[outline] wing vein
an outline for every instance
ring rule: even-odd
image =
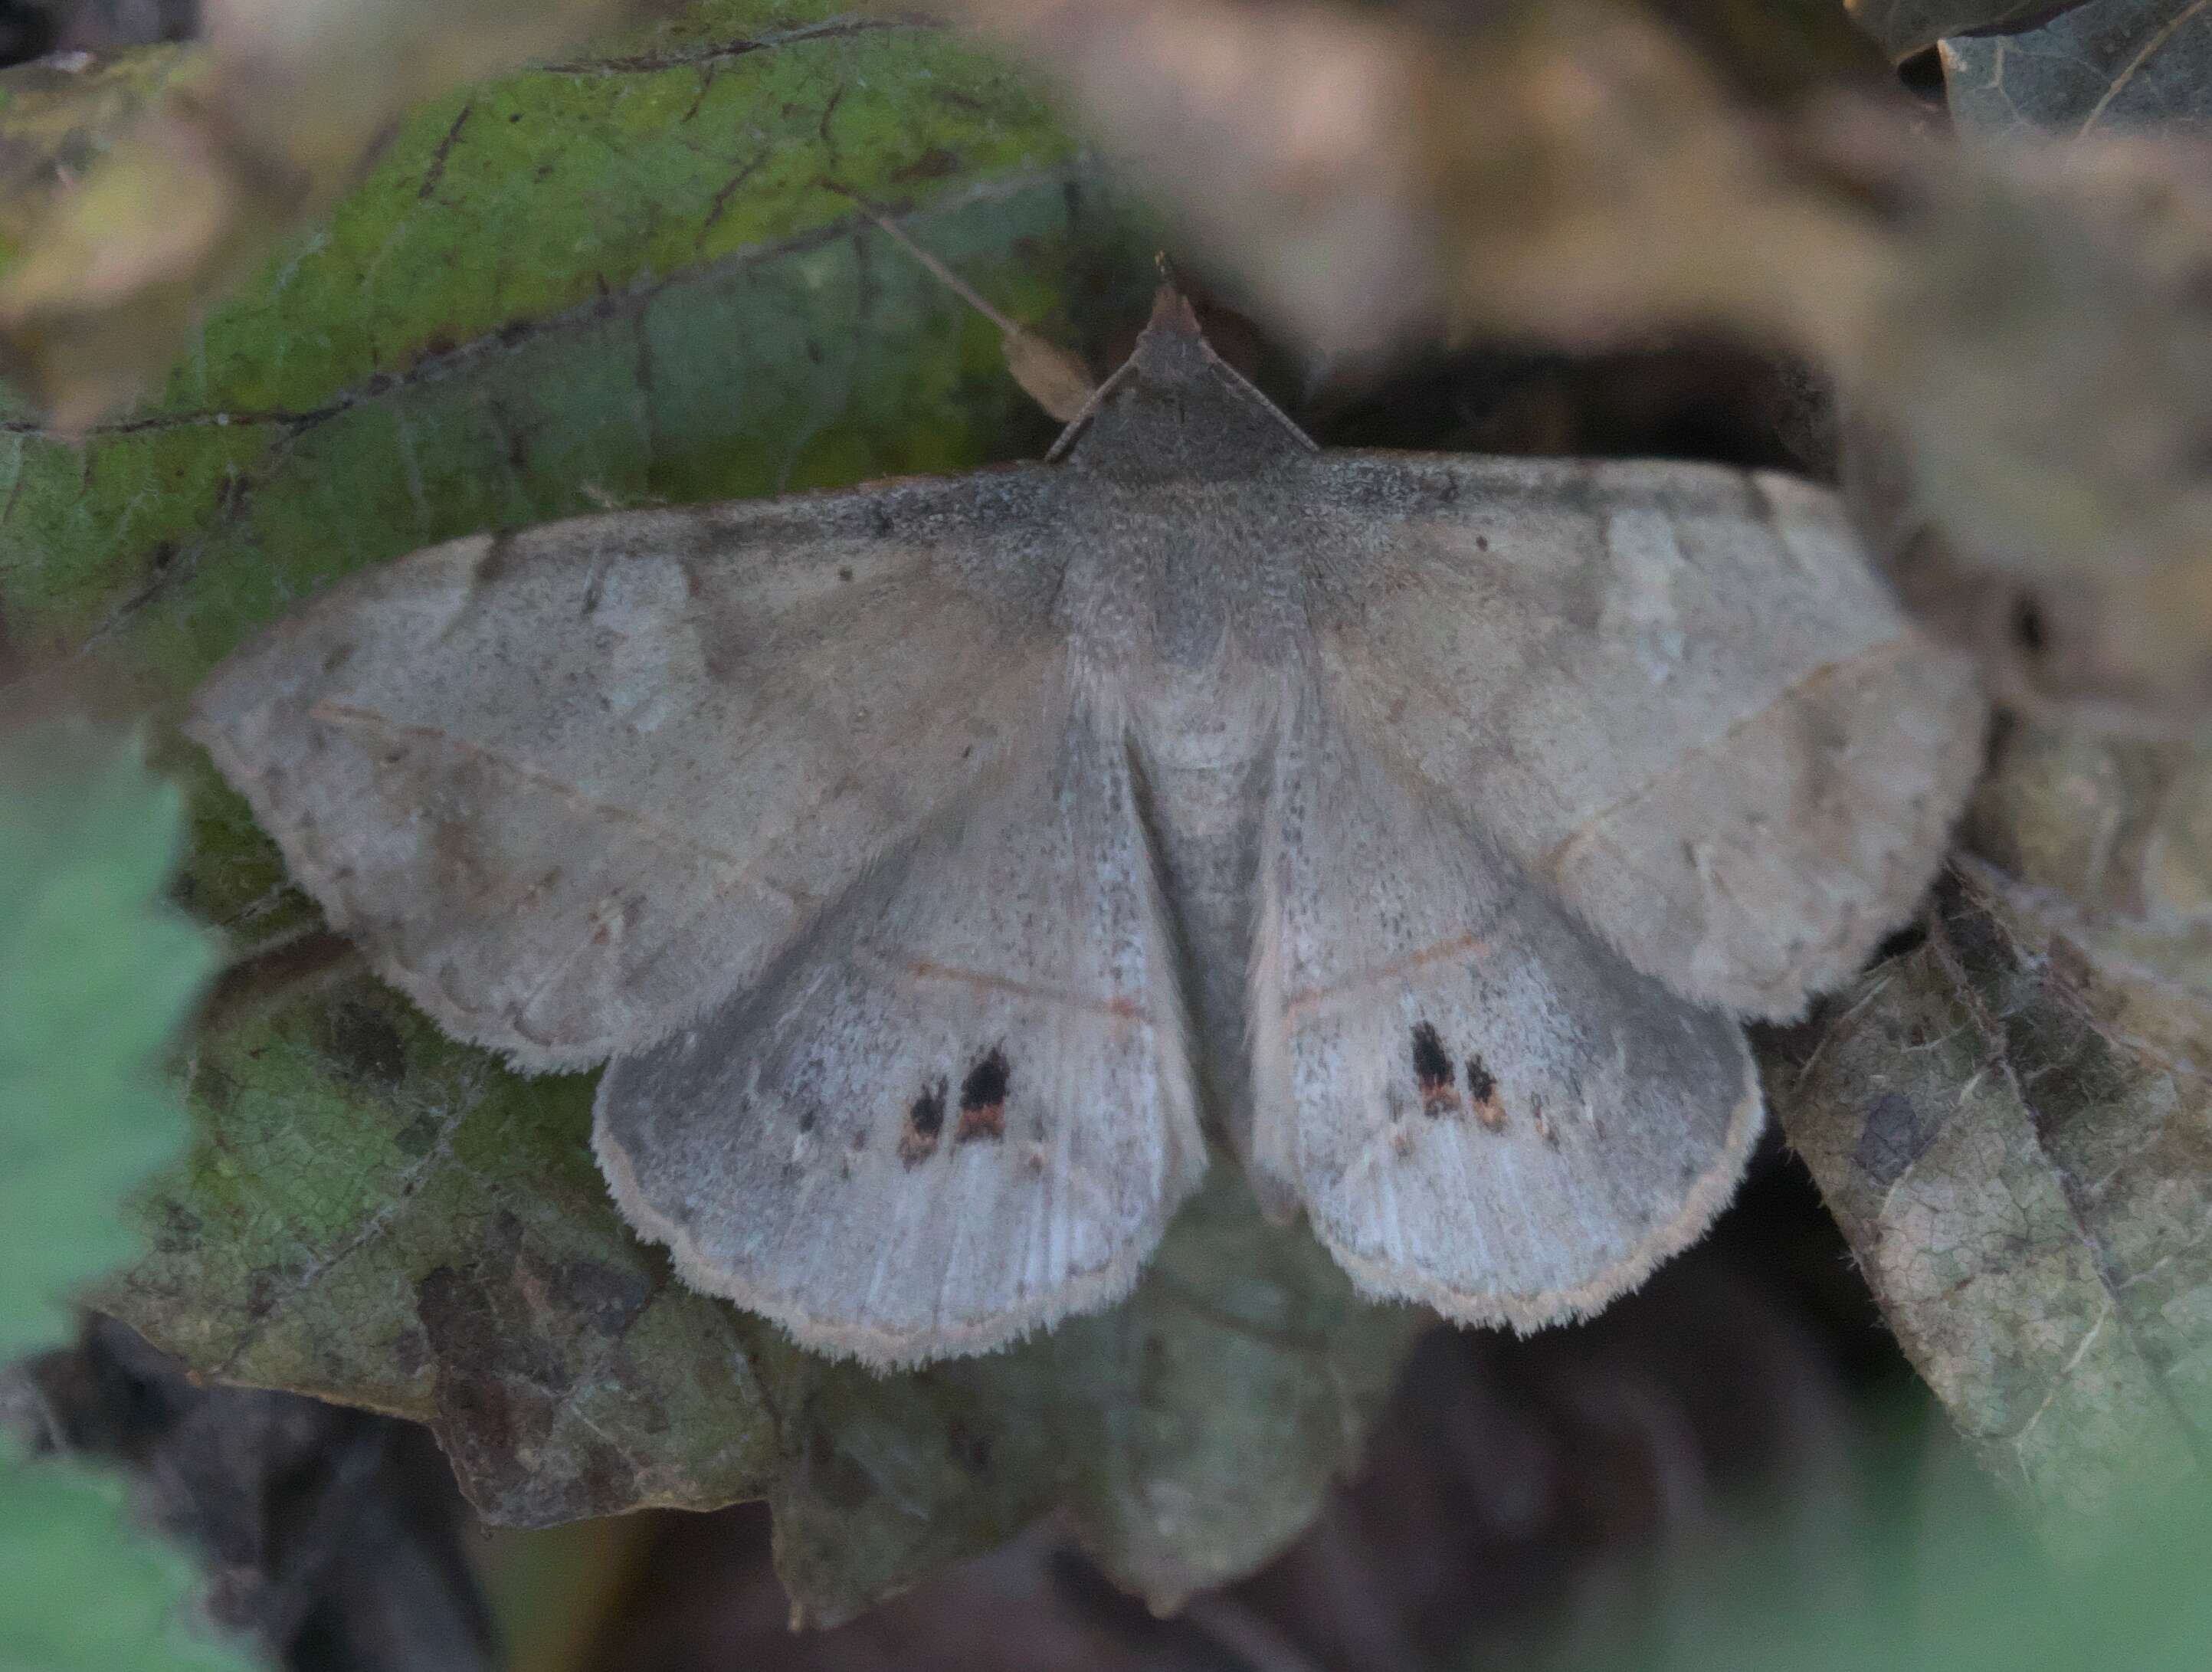
[[[399,720],[374,710],[324,698],[310,711],[313,718],[369,727],[393,735],[419,737],[453,747],[526,782],[549,790],[581,809],[619,821],[668,846],[686,850],[732,872],[726,881],[757,885],[800,907],[812,904],[814,897],[750,867],[734,855],[650,818],[636,810],[597,799],[557,776],[510,758],[492,749],[430,725]]]

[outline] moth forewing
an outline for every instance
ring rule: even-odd
[[[1018,588],[948,581],[932,540],[1023,491],[1018,477],[988,483],[922,483],[781,502],[611,514],[430,548],[335,587],[235,654],[200,689],[190,723],[337,927],[358,937],[376,970],[458,1037],[501,1050],[527,1070],[581,1066],[645,1046],[754,978],[878,857],[964,792],[1034,720],[1036,696],[1063,648]]]
[[[1325,460],[1326,493],[1382,521],[1383,555],[1318,618],[1328,673],[1348,711],[1640,968],[1688,996],[1741,1014],[1784,1018],[1853,973],[1886,932],[1910,913],[1977,774],[1984,705],[1971,660],[1937,646],[1910,622],[1866,565],[1834,496],[1787,477],[1693,465],[1335,453]]]

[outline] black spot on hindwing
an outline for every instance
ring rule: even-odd
[[[947,1085],[941,1079],[924,1089],[909,1107],[899,1147],[902,1158],[909,1168],[928,1158],[937,1149],[945,1116]]]
[[[960,1103],[960,1119],[956,1133],[956,1142],[965,1142],[979,1137],[1003,1138],[1005,1127],[1005,1107],[1010,1083],[1010,1067],[1001,1049],[994,1048],[973,1065],[963,1084]]]
[[[1469,1097],[1474,1111],[1484,1127],[1492,1131],[1500,1129],[1504,1123],[1505,1111],[1499,1097],[1495,1077],[1478,1052],[1467,1057],[1465,1067]]]
[[[1450,1061],[1437,1029],[1425,1019],[1415,1025],[1411,1035],[1412,1063],[1424,1113],[1434,1118],[1456,1109],[1459,1099],[1454,1084]]]

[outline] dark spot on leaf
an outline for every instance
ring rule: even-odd
[[[994,1047],[972,1067],[963,1084],[956,1141],[963,1142],[978,1137],[1002,1138],[1005,1127],[1005,1105],[1010,1081],[1010,1067],[1002,1052]]]
[[[451,1266],[441,1266],[427,1274],[416,1287],[417,1314],[440,1368],[434,1384],[441,1433],[451,1448],[460,1443],[471,1455],[511,1457],[517,1437],[518,1420],[497,1363],[499,1322],[481,1285]]]
[[[412,1377],[429,1362],[429,1344],[423,1332],[418,1327],[402,1329],[391,1341],[387,1348],[392,1363],[401,1374]]]
[[[1433,1024],[1424,1019],[1414,1026],[1410,1036],[1413,1065],[1424,1113],[1436,1118],[1458,1107],[1458,1094],[1454,1085],[1450,1060]]]
[[[957,172],[962,164],[957,155],[942,147],[931,147],[906,166],[894,172],[892,179],[902,181],[941,179]]]
[[[945,1116],[947,1085],[941,1079],[921,1091],[910,1106],[900,1145],[901,1158],[909,1168],[927,1159],[937,1149]]]
[[[237,1094],[237,1083],[228,1073],[211,1064],[204,1064],[191,1078],[191,1089],[194,1100],[213,1115],[219,1116],[228,1114],[234,1104]]]
[[[355,1083],[394,1087],[404,1078],[407,1064],[404,1042],[397,1027],[383,1012],[368,1004],[350,1003],[337,1006],[329,1013],[322,1043],[323,1052],[341,1077]]]
[[[394,1146],[410,1159],[418,1159],[429,1152],[435,1144],[441,1131],[441,1124],[435,1117],[427,1112],[419,1115],[393,1135]]]
[[[580,1330],[611,1341],[623,1335],[653,1298],[653,1284],[642,1274],[623,1271],[592,1260],[563,1262],[554,1269],[551,1293],[560,1304],[574,1315]]]
[[[603,1440],[592,1439],[583,1443],[581,1467],[576,1484],[568,1489],[579,1494],[582,1502],[598,1505],[623,1503],[634,1479],[633,1468],[619,1451]]]
[[[1465,1067],[1469,1095],[1475,1115],[1486,1128],[1496,1132],[1504,1125],[1505,1111],[1498,1096],[1494,1075],[1479,1054],[1471,1054],[1467,1060]]]
[[[979,1476],[988,1471],[994,1453],[993,1438],[987,1432],[978,1432],[956,1414],[948,1423],[946,1433],[947,1450],[956,1464],[969,1475]]]
[[[1923,1153],[1940,1129],[1941,1121],[1923,1114],[1909,1097],[1893,1091],[1878,1097],[1870,1110],[1854,1151],[1854,1163],[1878,1188],[1890,1186]]]
[[[850,1513],[866,1507],[875,1495],[873,1484],[867,1472],[850,1456],[839,1448],[828,1429],[817,1426],[808,1434],[800,1471],[804,1484],[816,1492],[833,1507]]]
[[[193,1249],[204,1236],[204,1222],[201,1216],[177,1201],[165,1201],[161,1203],[161,1221],[154,1229],[152,1240],[156,1251],[171,1254]]]

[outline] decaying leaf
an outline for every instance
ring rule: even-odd
[[[1894,59],[1902,59],[1950,37],[2021,26],[2066,9],[2070,0],[1843,0],[1851,17],[1878,40]]]
[[[1942,47],[1947,94],[1956,127],[1977,141],[2055,134],[2073,137],[2150,125],[2199,137],[2212,131],[2212,15],[2192,0],[2084,0],[2033,26],[1982,37],[1945,40]]]
[[[2204,843],[2212,759],[2202,748],[2117,742],[2024,725],[2009,733],[1966,831],[1970,847],[1929,913],[1925,942],[1885,962],[1770,1055],[1769,1090],[1790,1136],[1812,1166],[1905,1348],[1986,1460],[2050,1510],[2060,1537],[2087,1536],[2160,1486],[2198,1474],[2212,1407],[2212,860]]]

